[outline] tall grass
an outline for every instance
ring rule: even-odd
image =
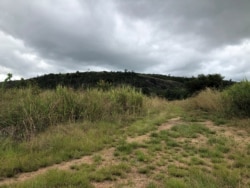
[[[40,91],[33,88],[23,89],[13,89],[1,93],[2,96],[0,100],[1,109],[0,110],[0,136],[10,136],[16,139],[28,139],[33,135],[46,129],[47,127],[66,122],[87,121],[100,121],[102,120],[109,121],[121,119],[126,119],[143,114],[145,111],[144,97],[141,92],[137,91],[133,88],[124,86],[125,87],[114,88],[107,91],[94,89],[83,91],[75,91],[71,89],[59,86],[54,90]]]
[[[250,117],[250,85],[249,81],[245,80],[245,81],[240,82],[228,88],[221,92],[216,90],[214,90],[207,88],[208,89],[202,91],[197,95],[183,102],[185,108],[189,109],[190,110],[201,110],[207,112],[208,112],[213,115],[218,115],[229,118],[232,117]]]
[[[163,100],[145,97],[141,92],[126,86],[104,90],[93,89],[83,91],[66,88],[59,86],[54,90],[41,91],[37,88],[17,89],[7,90],[1,93],[2,97],[0,100],[1,107],[0,114],[0,177],[11,177],[18,173],[32,171],[42,167],[90,154],[105,147],[110,146],[123,137],[124,131],[121,127],[127,126],[131,123],[146,116],[154,122],[154,114],[159,113],[166,105]]]

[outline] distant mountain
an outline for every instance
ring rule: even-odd
[[[152,74],[146,74],[130,72],[125,71],[125,72],[77,72],[76,73],[56,74],[49,74],[25,80],[24,79],[17,81],[10,81],[5,84],[7,88],[19,87],[26,87],[30,85],[35,85],[42,89],[53,89],[60,85],[77,89],[97,88],[108,89],[109,87],[123,85],[129,85],[136,88],[140,89],[144,94],[152,96],[157,96],[166,98],[170,100],[177,99],[182,99],[192,95],[196,92],[205,88],[206,87],[213,87],[217,89],[222,89],[229,85],[234,83],[230,81],[224,81],[222,76],[218,74],[210,75],[200,75],[196,78],[178,77],[168,75]]]

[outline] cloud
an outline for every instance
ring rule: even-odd
[[[119,8],[124,15],[129,16],[132,20],[137,19],[146,20],[154,23],[161,31],[174,32],[179,35],[189,35],[200,38],[205,41],[205,45],[209,45],[214,46],[232,44],[239,42],[250,37],[250,11],[249,13],[250,4],[250,0],[237,0],[239,1],[231,0],[202,0],[204,1],[194,0],[177,1],[175,0],[157,1],[141,0],[137,1],[129,0],[127,1],[119,0]]]
[[[208,55],[208,59],[207,61],[203,63],[203,69],[206,70],[205,73],[208,73],[215,70],[223,75],[228,79],[242,80],[243,79],[249,78],[250,74],[249,64],[250,60],[250,40],[246,40],[238,44],[233,45],[229,45],[222,48],[216,49],[213,51]]]
[[[194,0],[178,1],[172,0],[160,1],[140,0],[136,1],[128,0],[99,0],[94,2],[90,0],[68,0],[45,0],[41,1],[23,0],[16,1],[0,0],[0,43],[5,45],[0,45],[0,74],[2,79],[6,73],[11,72],[18,78],[22,77],[26,78],[52,72],[69,72],[93,70],[122,70],[126,69],[141,72],[157,73],[184,76],[190,76],[205,73],[219,72],[233,79],[240,79],[245,76],[250,77],[247,65],[249,58],[248,53],[250,32],[250,4],[249,0],[224,0]]]

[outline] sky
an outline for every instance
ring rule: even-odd
[[[160,74],[189,77],[201,74],[220,74],[226,78],[238,81],[245,79],[250,80],[250,0],[184,0],[180,1],[174,0],[41,0],[0,0],[0,81],[4,80],[9,72],[13,75],[13,79],[29,78],[51,73],[58,73],[94,71],[122,71],[126,70],[135,72]]]

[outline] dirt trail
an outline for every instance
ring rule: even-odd
[[[1,180],[0,181],[0,186],[14,183],[21,182],[31,179],[50,170],[54,169],[65,170],[70,170],[71,166],[83,164],[89,164],[94,163],[92,159],[94,155],[100,155],[102,156],[104,161],[102,165],[115,163],[114,156],[113,158],[114,148],[108,148],[94,153],[91,155],[87,156],[83,156],[82,158],[60,163],[61,164],[55,164],[47,167],[41,168],[36,171],[29,172],[17,174],[16,177],[8,178]],[[167,122],[163,124],[158,127],[158,131],[164,130],[168,130],[169,129],[180,122],[180,117],[176,117],[178,118],[173,118],[171,119]],[[142,142],[148,140],[151,132],[147,133],[147,134],[131,138],[127,138],[127,142]],[[99,187],[98,183],[95,187]]]
[[[38,169],[37,171],[22,173],[17,175],[17,177],[9,178],[3,179],[5,180],[0,181],[0,186],[14,183],[21,182],[28,180],[46,172],[53,169],[66,170],[70,170],[72,166],[84,164],[92,164],[93,162],[93,155],[98,155],[105,156],[105,160],[112,161],[113,151],[114,153],[114,148],[108,148],[110,149],[105,149],[99,152],[97,152],[92,155],[88,156],[83,156],[82,158],[60,163],[61,164],[54,164],[54,165]]]
[[[233,127],[225,126],[227,127],[221,126],[217,126],[211,121],[206,121],[202,123],[210,129],[217,132],[219,135],[224,136],[228,138],[230,138],[235,141],[238,145],[239,146],[245,145],[249,143],[250,143],[250,137],[249,133],[245,130],[238,127]]]
[[[172,128],[174,126],[181,123],[181,118],[179,117],[175,117],[177,118],[173,118],[169,120],[165,123],[159,126],[156,132],[159,132],[163,130],[168,130]],[[127,142],[130,143],[134,142],[141,143],[145,141],[149,140],[150,136],[150,134],[153,132],[149,132],[149,133],[142,135],[134,137],[129,137],[127,138]]]

